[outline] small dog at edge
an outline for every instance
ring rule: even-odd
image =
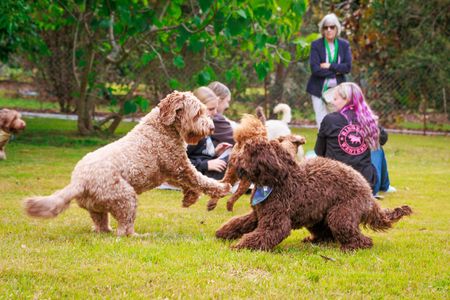
[[[0,160],[6,160],[6,155],[5,148],[12,134],[16,134],[25,129],[26,124],[21,118],[20,113],[14,110],[6,109],[1,109],[0,112]]]

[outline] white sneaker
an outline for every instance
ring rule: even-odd
[[[161,184],[158,188],[157,186],[156,189],[165,190],[178,190],[178,191],[182,189],[178,187],[176,187],[165,182],[166,183]]]
[[[390,185],[387,191],[385,192],[388,193],[393,193],[397,192],[396,188]]]

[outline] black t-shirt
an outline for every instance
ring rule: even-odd
[[[362,174],[373,188],[376,182],[376,171],[371,162],[370,149],[364,140],[364,136],[361,127],[354,121],[348,121],[339,111],[326,115],[321,124],[315,147],[315,151],[318,156],[330,158],[344,163],[351,166]],[[348,110],[347,115],[350,120],[355,120],[354,113]]]

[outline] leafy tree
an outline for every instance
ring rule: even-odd
[[[56,1],[50,0],[25,1],[20,0],[20,20],[25,19],[36,28],[33,32],[39,35],[46,46],[37,49],[29,46],[21,48],[39,68],[43,77],[52,82],[52,86],[59,98],[63,110],[67,110],[74,101],[78,118],[78,128],[81,134],[89,134],[94,131],[93,114],[95,103],[106,99],[119,107],[107,120],[114,119],[108,130],[113,132],[123,116],[148,106],[148,101],[135,93],[143,85],[152,87],[155,94],[163,94],[173,89],[190,89],[195,86],[204,85],[218,78],[241,89],[250,68],[259,80],[269,80],[269,74],[275,70],[273,95],[280,95],[279,91],[291,65],[307,54],[308,41],[306,37],[298,36],[307,4],[307,0],[202,0],[196,1],[178,0],[168,1],[146,0],[105,0],[101,1],[83,0]],[[125,92],[120,95],[113,92],[115,86],[121,86]]]

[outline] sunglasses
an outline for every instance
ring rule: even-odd
[[[333,30],[337,27],[334,25],[330,25],[332,26],[323,26],[323,30],[329,30],[327,29],[332,30]]]

